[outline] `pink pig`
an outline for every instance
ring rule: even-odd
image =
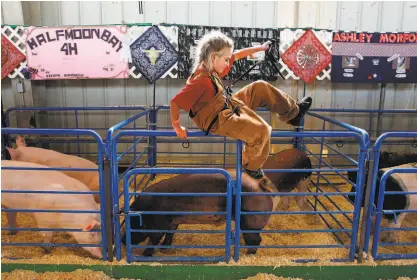
[[[49,191],[80,191],[88,192],[89,188],[79,181],[57,171],[17,170],[7,170],[1,169],[1,190]],[[92,194],[72,194],[18,193],[2,193],[1,198],[1,206],[5,208],[14,209],[59,210],[68,210],[99,211],[99,205],[95,202]],[[100,214],[96,213],[69,213],[27,212],[25,213],[34,217],[39,228],[59,228],[82,229],[84,232],[68,232],[81,244],[101,244],[101,233],[97,232],[88,232],[94,228],[99,228],[101,224]],[[6,160],[1,160],[1,167],[25,167],[48,168],[47,166],[32,163]],[[6,212],[9,227],[17,228],[16,217],[17,212]],[[102,258],[102,252],[100,247],[82,247],[95,257]],[[55,232],[49,231],[42,232],[45,243],[51,243]],[[42,247],[47,252],[51,251],[51,247]]]
[[[98,169],[98,166],[94,163],[86,159],[71,155],[68,155],[51,150],[33,147],[26,147],[23,137],[17,135],[16,140],[17,149],[7,147],[12,160],[36,163],[50,167],[61,168],[91,168]],[[88,186],[91,191],[100,191],[99,180],[99,174],[95,171],[62,171],[63,173],[80,181]],[[100,202],[99,194],[94,195],[96,202]]]

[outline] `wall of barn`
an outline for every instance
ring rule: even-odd
[[[43,2],[37,1],[17,2],[2,2],[2,22],[6,24],[44,25],[49,26],[136,23],[171,23],[222,26],[257,27],[309,27],[344,30],[377,32],[417,31],[417,23],[415,16],[417,9],[417,2],[394,1],[390,2],[356,2],[350,1],[336,2],[282,2],[278,1],[260,2],[241,1],[235,2],[187,2],[113,1],[109,2],[85,1],[66,2],[62,1]],[[139,80],[131,78],[124,80],[93,80],[35,81],[31,82],[33,106],[70,106],[147,105],[152,105],[153,86],[149,86],[143,78]],[[333,84],[329,81],[315,81],[306,87],[306,94],[312,95],[314,99],[313,108],[337,108],[378,109],[380,98],[380,85],[350,84]],[[388,84],[386,90],[384,109],[408,109],[417,108],[417,90],[415,84]],[[157,82],[156,93],[156,105],[168,104],[170,99],[184,84],[184,80],[162,79]],[[128,114],[112,114],[103,117],[91,114],[81,120],[86,126],[109,127],[126,118]],[[411,130],[417,126],[417,118],[403,117],[401,122],[394,122],[392,116],[385,116],[383,120],[382,128]],[[275,84],[295,98],[303,96],[304,82],[291,80],[283,81],[279,79]],[[4,79],[2,83],[2,97],[5,107],[20,106],[20,99],[14,97],[11,79]],[[74,118],[57,113],[54,118],[48,120],[49,127],[74,127]],[[345,115],[338,116],[337,119],[366,128],[369,122],[368,115]],[[169,113],[159,114],[159,126],[170,126]],[[222,147],[217,148],[192,146],[191,151],[222,151]],[[274,116],[264,115],[277,128],[290,128],[283,124],[278,123]],[[321,128],[321,123],[309,120],[306,127]],[[193,125],[184,113],[182,122],[189,127]],[[168,151],[172,150],[174,146],[169,145],[162,147]],[[246,84],[238,83],[236,89]]]

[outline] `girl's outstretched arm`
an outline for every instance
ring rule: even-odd
[[[250,55],[260,51],[267,51],[271,43],[271,41],[267,41],[267,42],[259,46],[252,47],[246,48],[240,50],[236,50],[234,53],[235,61],[246,57]]]

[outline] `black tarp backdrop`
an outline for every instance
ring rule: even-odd
[[[271,39],[279,40],[279,29],[263,28],[249,28],[227,27],[199,26],[179,25],[178,44],[179,42],[178,78],[187,79],[191,74],[193,63],[192,57],[195,52],[195,47],[202,36],[207,33],[214,30],[218,30],[227,35],[235,41],[234,50],[251,47],[255,44],[261,44]],[[245,80],[255,81],[261,79],[268,81],[277,81],[278,73],[272,62],[267,60],[256,67],[247,75],[241,78]],[[257,62],[246,59],[242,59],[235,62],[233,66],[225,80],[235,80],[248,69]]]
[[[6,143],[7,145],[8,138],[6,134],[2,134],[1,137],[1,159],[3,160],[5,159],[9,160],[11,159],[9,154],[7,150],[6,149]],[[3,104],[1,100],[1,127],[4,128],[6,127],[5,113],[3,108]]]
[[[332,63],[331,82],[356,83],[417,83],[417,42],[415,33],[369,33],[365,32],[361,33],[349,32],[333,32],[332,55]]]

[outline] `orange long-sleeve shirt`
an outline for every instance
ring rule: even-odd
[[[188,113],[192,107],[197,104],[206,104],[215,96],[216,92],[213,84],[208,72],[204,68],[200,67],[193,75],[189,77],[185,86],[170,100],[177,104],[181,108]],[[229,65],[220,75],[220,79],[227,75],[231,68],[235,60],[235,56],[232,55]]]

